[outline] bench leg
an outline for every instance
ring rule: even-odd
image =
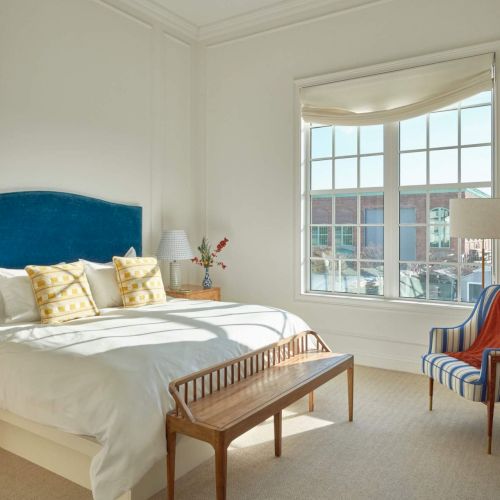
[[[217,500],[226,500],[227,488],[227,447],[223,441],[219,441],[214,445],[215,451],[215,460],[216,482],[216,496]]]
[[[348,391],[348,405],[349,421],[352,422],[353,420],[353,401],[354,379],[354,368],[355,367],[351,366],[347,369]]]
[[[175,466],[176,444],[176,433],[169,431],[167,425],[167,431],[166,435],[167,439],[167,500],[174,500],[175,473]]]
[[[309,394],[309,412],[313,412],[314,410],[314,391],[310,393]]]
[[[282,442],[282,410],[280,412],[274,415],[274,432],[275,454],[276,458],[281,456]]]

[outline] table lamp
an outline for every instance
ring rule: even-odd
[[[192,251],[185,230],[165,230],[162,234],[158,247],[157,254],[157,259],[165,261],[170,261],[170,289],[175,290],[179,290],[181,285],[181,270],[179,261],[192,259],[194,256]]]
[[[464,199],[456,199],[450,200],[450,236],[471,239],[481,239],[482,259],[482,287],[484,290],[485,284],[485,258],[484,239],[500,239],[500,198],[466,198]]]

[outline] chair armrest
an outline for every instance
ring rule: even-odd
[[[487,398],[486,394],[488,378],[490,360],[496,363],[495,397],[495,401],[499,401],[500,397],[499,395],[500,391],[500,348],[487,348],[483,351],[481,367],[480,381],[483,385],[484,389],[483,399],[486,400]]]
[[[450,327],[432,328],[429,333],[429,353],[458,352],[460,352],[460,337],[462,329],[462,325],[455,327]]]
[[[481,368],[481,380],[485,381],[487,378],[489,359],[490,357],[496,360],[497,365],[500,364],[500,347],[496,348],[487,348],[483,350]]]

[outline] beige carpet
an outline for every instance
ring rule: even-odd
[[[485,454],[485,407],[481,404],[467,402],[441,386],[435,388],[435,411],[427,412],[427,379],[422,376],[358,367],[355,374],[355,422],[348,424],[345,376],[341,376],[317,392],[316,412],[307,414],[305,399],[289,408],[283,423],[283,456],[279,459],[274,457],[271,423],[265,423],[233,443],[229,456],[228,498],[236,500],[279,499],[329,500],[334,499],[500,499],[500,423],[498,418],[494,444],[494,456]],[[77,486],[8,453],[0,452],[0,500],[87,500],[91,498],[89,493]],[[213,461],[209,461],[176,482],[176,500],[202,500],[214,498]],[[159,493],[153,500],[163,499],[164,495]]]

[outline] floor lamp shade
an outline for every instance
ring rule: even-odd
[[[455,237],[461,237],[471,239],[500,239],[500,198],[482,199],[473,198],[475,199],[454,199],[450,201],[450,236]]]
[[[170,288],[174,290],[179,289],[181,284],[180,268],[179,261],[192,259],[194,255],[192,251],[185,230],[167,230],[162,233],[157,252],[157,256],[159,260],[163,260],[170,261]]]
[[[455,199],[450,201],[450,236],[471,239],[481,239],[482,258],[481,259],[481,281],[483,290],[485,286],[485,252],[484,239],[500,239],[500,198],[482,199],[475,198],[473,199]]]

